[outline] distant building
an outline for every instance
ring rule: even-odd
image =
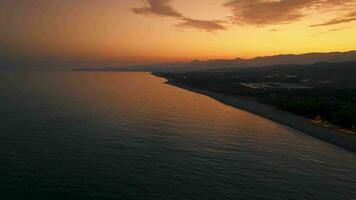
[[[286,78],[297,78],[297,75],[286,75]]]
[[[288,89],[286,90],[293,89],[313,89],[313,87],[306,86],[302,85],[286,83],[278,82],[260,82],[258,83],[241,83],[240,85],[253,89]]]

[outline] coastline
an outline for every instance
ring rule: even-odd
[[[349,134],[339,131],[327,128],[310,123],[310,119],[297,115],[277,109],[271,106],[253,101],[246,98],[240,97],[229,96],[222,94],[211,92],[207,90],[190,87],[188,86],[167,81],[166,84],[167,84],[184,89],[197,93],[208,96],[216,100],[225,104],[263,117],[269,119],[273,121],[292,128],[322,140],[343,148],[356,153],[356,135]]]

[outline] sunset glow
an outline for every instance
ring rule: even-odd
[[[102,1],[96,0],[77,1],[67,0],[34,0],[30,1],[12,0],[3,0],[0,7],[0,55],[6,58],[20,55],[33,60],[50,59],[55,58],[61,61],[71,63],[84,63],[112,65],[120,65],[201,59],[248,58],[265,55],[314,52],[345,51],[354,50],[356,46],[356,0],[350,0],[196,0],[192,1],[184,0],[111,0]]]

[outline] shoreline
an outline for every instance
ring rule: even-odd
[[[310,123],[310,119],[274,108],[274,107],[264,104],[247,99],[243,97],[239,97],[229,96],[222,94],[211,92],[207,90],[195,88],[184,85],[171,82],[169,80],[165,83],[167,84],[197,93],[207,96],[227,105],[239,109],[243,110],[268,119],[281,124],[302,132],[309,135],[330,143],[353,152],[356,153],[356,135],[349,134],[339,131],[327,128]]]

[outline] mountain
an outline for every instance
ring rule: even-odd
[[[230,60],[212,60],[202,61],[196,60],[189,62],[179,62],[159,64],[145,65],[140,65],[124,67],[112,67],[84,69],[76,69],[74,70],[85,71],[89,70],[94,71],[98,70],[103,71],[168,71],[194,71],[214,69],[222,69],[237,68],[254,67],[274,65],[281,64],[283,65],[288,64],[310,64],[318,62],[343,62],[352,61],[356,60],[356,51],[351,51],[347,52],[342,52],[320,53],[310,53],[298,55],[291,54],[285,55],[278,55],[272,56],[258,57],[251,59],[244,59],[238,58]]]
[[[320,53],[310,53],[298,55],[288,54],[290,55],[281,55],[273,56],[259,57],[252,59],[249,60],[245,60],[245,64],[249,66],[261,66],[265,65],[286,64],[310,64],[318,62],[343,62],[356,60],[356,51],[350,51],[348,52],[342,52]]]

